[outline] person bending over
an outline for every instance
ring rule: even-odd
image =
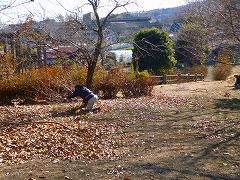
[[[100,111],[100,107],[96,108],[93,108],[94,104],[97,102],[98,98],[98,96],[91,91],[91,90],[84,86],[80,85],[76,85],[75,88],[74,92],[71,93],[67,98],[68,100],[75,97],[80,97],[84,100],[83,101],[80,107],[82,109],[86,112],[97,111],[97,112]]]

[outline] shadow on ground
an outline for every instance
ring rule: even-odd
[[[77,108],[73,108],[65,111],[60,112],[58,111],[52,111],[51,113],[53,118],[54,117],[67,117],[76,116],[85,115],[89,113],[89,112],[90,111],[85,111],[81,109]],[[100,110],[99,106],[98,108],[93,108],[90,112],[93,113],[98,113]]]
[[[236,146],[237,141],[239,140],[240,134],[239,132],[236,132],[234,136],[226,138],[225,140],[211,143],[203,148],[201,148],[197,151],[191,150],[194,156],[182,155],[179,154],[179,156],[170,158],[167,162],[163,160],[158,160],[154,162],[149,163],[145,161],[144,163],[140,161],[132,164],[129,164],[123,168],[125,172],[129,172],[128,173],[138,177],[150,177],[153,179],[197,179],[203,179],[232,180],[236,180],[240,179],[239,172],[232,173],[227,173],[223,170],[217,171],[213,166],[211,170],[202,168],[200,164],[207,162],[212,162],[212,164],[219,162],[226,162],[234,166],[234,162],[238,162],[238,157],[231,157],[227,160],[222,156],[220,154],[216,154],[215,150],[218,149],[224,152],[224,150],[231,146]],[[151,150],[154,151],[154,149]]]
[[[83,111],[78,108],[71,108],[73,109],[69,109],[65,111],[59,111],[61,112],[57,111],[52,111],[51,113],[53,118],[54,117],[66,117],[77,116],[86,114],[87,113]]]
[[[238,110],[234,112],[231,110],[224,110],[222,107],[218,109],[187,109],[176,113],[168,111],[164,113],[164,117],[150,117],[155,120],[150,122],[147,117],[135,124],[133,131],[138,134],[137,138],[145,144],[141,144],[139,149],[135,149],[135,154],[140,154],[139,157],[143,156],[143,160],[139,158],[138,162],[133,163],[123,166],[124,171],[134,178],[139,179],[208,179],[231,180],[235,180],[240,179],[240,173],[238,169],[240,167],[239,160],[239,151],[238,149],[240,140]],[[235,103],[239,103],[239,99],[230,99]],[[195,124],[199,124],[203,126],[196,127]],[[231,101],[227,101],[231,105]],[[226,103],[224,100],[222,103]]]
[[[131,170],[138,171],[142,172],[147,170],[148,171],[152,172],[152,178],[156,178],[165,177],[169,174],[175,174],[175,178],[173,177],[170,179],[175,179],[184,178],[188,179],[188,177],[208,178],[212,179],[225,180],[239,180],[239,178],[237,177],[233,177],[225,175],[219,175],[213,172],[203,172],[200,170],[192,170],[186,169],[174,168],[166,166],[162,166],[158,164],[146,163],[147,164],[136,163],[138,164],[133,164],[130,166],[129,166]],[[160,178],[163,179],[165,178]]]
[[[215,103],[216,107],[216,108],[220,108],[234,110],[240,110],[240,99],[236,98],[231,98],[233,99],[221,99],[217,100],[216,105]]]

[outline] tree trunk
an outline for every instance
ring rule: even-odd
[[[31,44],[27,43],[27,52],[26,56],[28,64],[28,67],[31,71],[32,67],[32,63],[33,64],[31,56],[31,50],[30,45]]]
[[[18,37],[16,39],[15,49],[16,55],[16,59],[17,63],[16,61],[17,66],[16,64],[16,71],[18,75],[20,73],[22,68],[21,65],[22,65],[21,58],[21,51],[20,47],[21,49],[20,45],[20,41]]]
[[[91,88],[93,80],[93,77],[95,70],[98,59],[101,53],[101,49],[103,40],[102,30],[99,30],[98,35],[98,41],[95,47],[95,50],[93,54],[89,64],[88,65],[88,69],[86,82],[86,86],[89,88]]]
[[[43,56],[44,66],[47,66],[47,58],[46,45],[44,41],[43,45],[42,50],[43,48]]]
[[[37,45],[37,68],[38,68],[42,67],[42,63],[41,50],[41,42],[38,42]]]
[[[96,63],[91,63],[93,64],[89,66],[88,69],[87,73],[86,86],[91,89],[92,85],[93,79],[94,74],[97,61],[93,61]]]

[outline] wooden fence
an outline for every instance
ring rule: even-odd
[[[182,83],[184,82],[201,81],[205,80],[204,79],[204,75],[202,74],[179,74],[177,75],[171,75],[155,76],[151,76],[152,80],[153,80],[155,85],[166,84]]]

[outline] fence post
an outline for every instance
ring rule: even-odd
[[[158,84],[163,84],[163,76],[159,76],[159,79],[160,83]]]
[[[196,82],[198,78],[198,74],[195,74],[195,80]]]
[[[165,73],[163,76],[163,84],[167,84],[167,77]]]
[[[177,81],[179,84],[181,81],[181,74],[178,74]]]
[[[201,72],[201,81],[204,81],[204,76]]]

